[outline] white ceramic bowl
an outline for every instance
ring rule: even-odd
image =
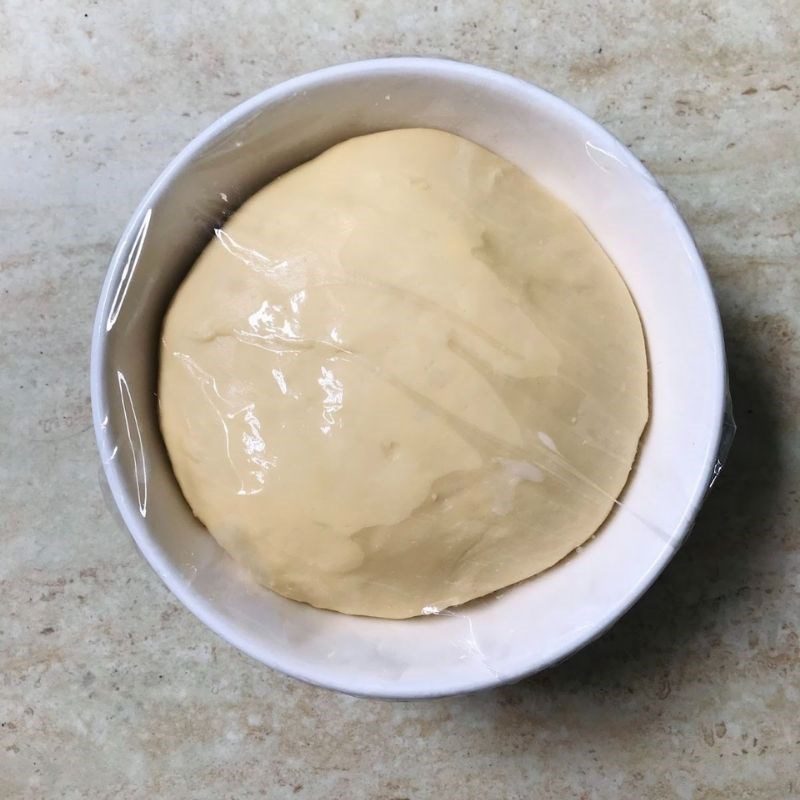
[[[112,258],[99,305],[92,342],[91,389],[98,444],[113,498],[144,556],[176,596],[215,632],[258,660],[297,678],[354,694],[394,698],[430,697],[465,692],[516,679],[557,662],[601,633],[635,602],[667,563],[688,532],[714,474],[723,426],[726,390],[724,351],[718,314],[706,272],[691,237],[674,207],[642,164],[603,128],[555,96],[520,80],[487,69],[439,59],[401,58],[360,62],[326,69],[285,82],[241,104],[204,131],[174,159],[140,203]],[[460,134],[513,161],[574,209],[618,266],[638,306],[645,327],[651,370],[652,414],[635,469],[622,501],[596,538],[572,556],[540,576],[447,615],[399,621],[349,617],[291,602],[254,584],[193,517],[174,480],[159,432],[155,396],[158,335],[167,304],[186,271],[226,214],[272,178],[348,137],[379,130],[415,126],[440,128]]]

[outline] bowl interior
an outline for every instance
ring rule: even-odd
[[[518,677],[551,664],[600,633],[631,605],[664,566],[688,529],[707,488],[716,457],[723,417],[724,355],[716,307],[700,258],[678,214],[641,164],[600,126],[550,94],[508,76],[458,63],[427,59],[390,59],[335,67],[285,83],[237,107],[189,145],[154,184],[126,230],[111,265],[98,310],[92,354],[92,393],[98,440],[112,494],[144,555],[176,595],[216,632],[263,662],[300,678],[353,693],[392,697],[430,696],[467,691]],[[274,177],[346,138],[378,130],[420,126],[452,131],[485,146],[520,166],[576,211],[619,268],[637,304],[645,327],[651,372],[651,418],[633,475],[621,502],[595,539],[548,572],[482,601],[440,615],[399,622],[343,616],[289,601],[259,587],[225,554],[192,515],[174,480],[159,433],[155,398],[157,346],[161,320],[174,291],[216,227],[252,193]]]

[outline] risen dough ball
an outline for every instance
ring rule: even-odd
[[[188,503],[218,542],[272,591],[317,606],[353,614],[399,618],[460,604],[529,577],[555,564],[591,536],[605,519],[629,474],[648,413],[645,345],[637,311],[616,269],[576,216],[510,163],[474,144],[442,131],[417,129],[384,132],[346,141],[270,184],[244,204],[208,245],[173,300],[164,325],[159,391],[162,429],[174,470]]]

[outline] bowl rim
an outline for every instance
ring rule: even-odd
[[[195,136],[169,163],[149,188],[126,226],[111,257],[102,288],[93,327],[90,361],[90,389],[95,436],[106,480],[122,520],[145,559],[178,600],[215,633],[241,651],[269,667],[310,684],[354,695],[390,699],[423,699],[463,694],[515,681],[557,664],[600,636],[633,606],[660,574],[688,535],[720,465],[718,456],[725,447],[724,437],[727,394],[727,373],[722,326],[710,279],[691,233],[672,200],[648,170],[624,144],[597,122],[568,102],[534,84],[498,70],[441,57],[399,56],[353,61],[312,71],[289,79],[268,88],[232,108]],[[562,644],[558,652],[544,659],[532,658],[529,666],[501,677],[485,673],[472,680],[422,689],[398,683],[392,690],[378,689],[359,691],[351,684],[326,678],[325,669],[306,669],[255,646],[247,637],[232,629],[210,601],[184,582],[157,545],[157,538],[139,513],[137,500],[130,496],[116,474],[113,459],[115,446],[106,431],[109,401],[103,378],[108,348],[105,323],[109,296],[117,282],[142,221],[153,203],[163,195],[173,177],[193,161],[204,148],[251,114],[313,86],[357,75],[406,70],[413,74],[433,70],[475,81],[492,79],[523,91],[591,130],[593,134],[618,148],[631,168],[654,186],[683,244],[694,275],[696,292],[701,293],[715,350],[716,373],[707,376],[718,399],[714,432],[706,466],[707,482],[698,481],[690,499],[683,527],[647,573],[642,574],[624,600],[583,630],[579,636]]]

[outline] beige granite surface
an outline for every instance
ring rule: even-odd
[[[800,264],[800,7],[797,0],[762,2],[479,2],[215,2],[3,0],[0,4],[0,420],[0,798],[459,798],[572,798],[711,799],[800,797]],[[114,242],[143,192],[170,157],[218,114],[267,85],[315,67],[374,54],[442,54],[507,70],[556,92],[598,119],[634,149],[672,194],[694,231],[713,277],[726,326],[739,435],[727,469],[686,546],[647,596],[606,636],[557,668],[517,685],[465,698],[401,704],[353,699],[303,685],[263,668],[215,637],[172,598],[115,523],[101,492],[88,399],[88,347],[95,302]]]

